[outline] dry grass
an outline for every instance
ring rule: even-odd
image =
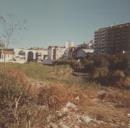
[[[40,105],[44,105],[48,104],[48,106],[50,109],[54,109],[56,110],[61,108],[68,102],[72,102],[77,105],[79,106],[79,105],[81,106],[82,105],[84,100],[85,100],[84,94],[83,94],[81,89],[77,87],[67,87],[61,86],[57,85],[59,86],[50,86],[42,87],[39,92],[38,99],[38,101]],[[79,100],[75,99],[78,97]]]
[[[130,108],[130,91],[117,89],[113,90],[111,90],[113,89],[109,90],[106,94],[102,99],[102,100],[113,103],[115,106],[115,107],[120,108]]]
[[[84,89],[80,87],[80,81],[78,84],[79,78],[77,81],[74,77],[70,77],[71,72],[67,66],[65,70],[65,66],[59,68],[59,70],[56,66],[54,70],[53,67],[40,65],[40,67],[37,66],[39,65],[31,64],[30,66],[25,64],[25,65],[13,65],[8,65],[8,67],[4,73],[6,73],[8,77],[9,76],[16,78],[25,88],[32,96],[36,98],[39,106],[44,106],[44,105],[48,106],[50,111],[56,111],[62,108],[67,102],[71,102],[78,106],[79,110],[83,113],[85,113],[98,120],[104,121],[105,122],[101,125],[93,126],[89,126],[87,127],[94,128],[127,128],[129,121],[127,114],[130,113],[130,91],[128,90],[123,90],[115,88],[106,88],[102,90],[101,89],[103,88],[95,88],[97,87],[92,88],[88,88]],[[43,121],[43,117],[47,117],[45,116],[49,114],[42,111],[37,110],[36,118],[38,114],[39,116],[39,120]],[[68,84],[68,83],[63,81],[69,81],[69,82],[69,85],[73,84],[71,85],[73,86],[63,86]],[[30,80],[30,78],[36,79],[34,80]],[[103,95],[100,91],[104,91]],[[46,118],[44,118],[44,122],[46,122]],[[35,73],[35,74],[31,74],[32,72]],[[36,75],[35,77],[36,73],[40,73]],[[38,71],[35,70],[37,69]],[[50,79],[49,77],[50,74]]]
[[[65,85],[70,85],[74,84],[73,85],[77,83],[80,83],[80,78],[78,78],[74,76],[71,74],[72,70],[68,65],[60,65],[50,66],[39,64],[32,63],[28,64],[13,64],[7,63],[6,66],[7,68],[13,70],[11,69],[23,71],[29,78],[40,81],[47,82],[45,83],[51,82],[55,83],[56,82],[61,83]],[[0,66],[3,66],[1,63]]]
[[[105,92],[104,97],[102,97],[99,95],[101,91],[94,90],[90,90],[86,92],[89,98],[89,102],[86,100],[84,104],[87,104],[83,106],[82,107],[83,111],[87,113],[98,120],[101,120],[107,123],[106,124],[105,126],[99,126],[102,128],[107,128],[111,127],[114,128],[118,127],[119,128],[123,128],[128,127],[129,121],[130,121],[127,115],[128,115],[130,107],[129,105],[130,101],[130,92],[125,90],[125,91],[115,88],[111,88],[113,89],[108,89],[103,92]],[[113,126],[111,126],[111,124],[116,124]]]

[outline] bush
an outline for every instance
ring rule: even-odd
[[[125,78],[125,73],[121,70],[117,70],[115,71],[111,74],[111,75],[109,79],[112,84],[114,85],[115,84],[119,86],[122,86],[124,82]]]
[[[82,101],[83,99],[84,100],[83,94],[80,88],[78,87],[68,87],[68,88],[63,86],[57,85],[54,86],[55,85],[50,86],[46,86],[41,88],[39,92],[38,99],[38,104],[41,105],[45,106],[51,111],[49,112],[54,111],[61,109],[68,101],[72,102],[71,101],[76,104],[79,105],[80,105],[84,102]],[[78,103],[75,99],[78,95],[81,99]]]
[[[29,113],[30,113],[33,101],[32,99],[23,88],[16,80],[16,79],[10,76],[5,75],[4,73],[0,73],[0,127],[5,128],[22,128],[26,127],[26,126],[28,122]]]
[[[127,76],[130,76],[130,72],[129,61],[127,56],[123,54],[114,55],[100,54],[97,55],[93,54],[94,55],[90,55],[86,58],[85,58],[79,63],[78,64],[76,60],[74,61],[73,59],[72,68],[76,71],[88,73],[88,77],[87,78],[88,80],[92,80],[100,83],[104,85],[118,85],[122,86],[125,84],[123,84]],[[81,66],[79,65],[83,65],[82,66],[82,70],[76,70],[79,69]]]

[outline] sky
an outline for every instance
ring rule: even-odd
[[[95,31],[99,28],[117,24],[130,22],[130,0],[0,0],[0,16],[7,16],[11,14],[13,23],[18,23],[22,26],[26,26],[26,30],[17,30],[12,34],[11,39],[9,46],[11,47],[18,48],[41,47],[47,48],[50,45],[63,45],[67,41],[73,41],[77,43],[78,44],[85,42],[84,41],[88,42],[90,40],[94,38],[94,31]],[[3,26],[0,25],[0,31],[1,37],[3,32],[5,32],[4,29],[1,29]],[[10,19],[7,20],[10,22]]]

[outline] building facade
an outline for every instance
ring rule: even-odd
[[[48,50],[43,48],[39,49],[17,49],[13,50],[15,51],[15,56],[16,62],[22,63],[31,62],[29,61],[41,62],[46,59],[48,58]]]
[[[86,49],[80,48],[78,49],[77,49],[75,54],[76,58],[81,59],[87,57],[88,54],[91,54],[95,51],[92,49]]]
[[[66,48],[61,46],[49,46],[48,49],[48,59],[44,60],[43,63],[46,64],[52,64],[58,60],[63,58],[65,50],[66,50]]]
[[[106,53],[113,54],[126,52],[130,50],[130,23],[125,23],[127,24],[122,24],[108,27],[99,29],[95,32],[94,43],[94,49],[96,53]]]
[[[15,54],[14,49],[0,49],[0,62],[8,62],[12,61],[13,57],[14,59]]]

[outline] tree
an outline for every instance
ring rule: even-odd
[[[10,14],[6,16],[0,16],[0,22],[3,28],[3,32],[0,37],[0,41],[1,39],[5,45],[5,48],[9,48],[8,47],[11,42],[11,39],[15,32],[17,31],[26,30],[25,24],[26,26],[26,20],[21,21],[23,22],[15,21],[14,22],[15,17],[14,19],[13,15],[10,15]]]
[[[0,41],[0,49],[4,48],[5,46],[4,42],[1,40]]]
[[[14,22],[15,17],[14,19],[13,15],[10,15],[10,14],[6,16],[0,16],[0,24],[3,29],[2,28],[2,32],[0,36],[0,45],[2,50],[4,54],[4,64],[6,68],[6,59],[5,52],[4,52],[7,48],[8,50],[8,47],[10,44],[12,40],[12,38],[15,32],[18,31],[24,30],[26,29],[25,24],[26,26],[26,20],[22,21],[23,22],[15,21]]]

